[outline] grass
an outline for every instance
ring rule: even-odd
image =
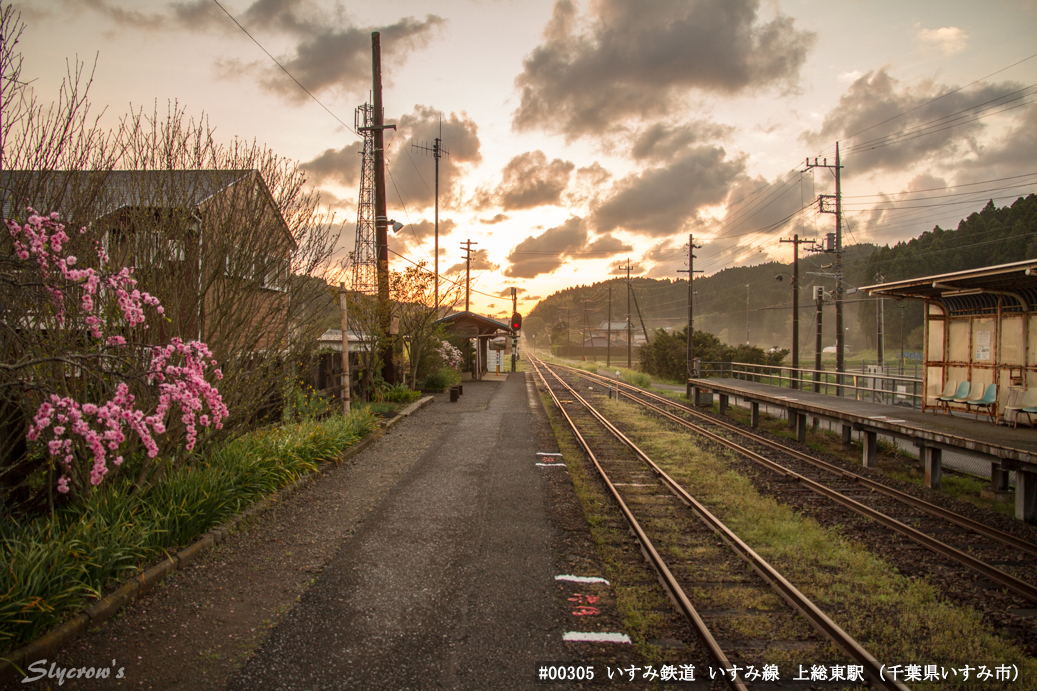
[[[940,487],[938,491],[981,508],[993,510],[1011,517],[1015,516],[1014,503],[1000,502],[983,497],[982,493],[989,485],[988,480],[944,468]],[[878,467],[885,474],[894,479],[924,487],[924,476],[917,458],[907,453],[899,444],[880,439],[878,443]],[[833,456],[852,463],[859,463],[861,456],[860,445],[855,443],[849,447],[843,446],[840,434],[825,430],[813,431],[808,427],[805,445],[815,451]],[[797,436],[784,420],[761,413],[760,420],[760,429],[781,437],[794,440]],[[726,415],[744,424],[749,424],[749,411],[732,405]],[[718,412],[715,404],[712,412]]]
[[[973,662],[983,660],[1002,660],[1020,665],[1020,678],[1037,679],[1037,663],[1015,644],[986,627],[979,612],[949,603],[926,580],[912,580],[897,573],[896,569],[860,546],[843,538],[836,530],[826,528],[767,497],[760,496],[748,479],[730,470],[723,457],[700,449],[685,433],[674,431],[623,402],[607,401],[606,412],[617,417],[642,449],[756,550],[817,603],[880,660],[892,662]]]
[[[20,521],[6,516],[0,527],[0,650],[7,651],[27,642],[57,624],[81,606],[101,597],[105,588],[134,573],[173,550],[191,543],[205,532],[336,456],[375,429],[375,418],[369,412],[358,411],[346,418],[339,416],[259,431],[240,438],[187,465],[171,468],[151,486],[136,492],[119,479],[99,487],[88,500],[39,519]]]

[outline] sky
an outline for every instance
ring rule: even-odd
[[[355,239],[361,160],[353,110],[371,97],[371,31],[381,32],[384,117],[397,128],[386,132],[388,214],[406,226],[390,238],[392,268],[433,259],[434,160],[422,149],[442,133],[440,172],[440,269],[446,281],[464,277],[463,240],[475,244],[472,309],[499,318],[510,314],[510,288],[517,287],[522,313],[554,291],[622,274],[676,279],[687,266],[688,236],[695,236],[695,269],[709,275],[728,267],[791,260],[790,236],[820,238],[835,229],[834,214],[818,212],[817,196],[834,194],[834,152],[839,141],[846,243],[895,244],[938,226],[950,228],[991,199],[1002,206],[1037,187],[1037,1],[750,0],[381,0],[377,3],[310,0],[33,0],[13,3],[27,26],[22,38],[23,74],[41,98],[56,94],[72,60],[95,66],[89,101],[110,126],[133,108],[164,111],[173,102],[215,125],[217,138],[254,140],[299,164],[342,230],[336,258],[346,259]],[[266,54],[264,49],[310,92],[310,96]]]

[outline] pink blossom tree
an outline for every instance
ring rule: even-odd
[[[148,341],[148,311],[160,317],[164,309],[155,297],[138,289],[132,268],[111,269],[107,253],[97,244],[95,265],[78,269],[79,259],[68,251],[71,240],[55,213],[40,216],[30,208],[26,223],[5,219],[11,253],[0,257],[0,280],[7,294],[17,293],[22,308],[17,316],[5,308],[1,315],[7,329],[42,338],[20,338],[22,345],[49,340],[55,348],[17,348],[0,360],[0,387],[9,401],[13,388],[20,394],[21,408],[35,410],[25,436],[45,458],[48,479],[59,492],[85,494],[122,466],[126,451],[140,450],[151,460],[160,454],[155,435],[182,435],[184,450],[193,450],[201,428],[220,428],[228,412],[217,389],[206,377],[218,380],[223,376],[205,343],[174,338],[162,346]]]

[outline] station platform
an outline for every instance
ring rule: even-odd
[[[862,463],[874,467],[878,435],[883,435],[905,440],[915,445],[925,466],[926,484],[931,487],[939,487],[942,454],[944,450],[970,452],[990,459],[994,489],[1007,489],[1009,471],[1016,472],[1016,516],[1023,520],[1033,521],[1037,516],[1037,430],[994,425],[988,418],[941,413],[925,412],[913,408],[887,405],[742,380],[695,378],[688,380],[694,391],[695,400],[701,401],[704,393],[718,395],[722,414],[733,396],[750,404],[754,427],[758,419],[760,404],[785,409],[796,428],[798,439],[805,439],[807,416],[841,423],[844,441],[848,443],[854,430],[863,433]]]

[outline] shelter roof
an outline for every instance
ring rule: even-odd
[[[935,301],[943,303],[950,314],[987,314],[996,313],[1000,301],[1002,312],[1018,312],[1029,311],[1037,307],[1037,259],[1011,263],[867,286],[860,289],[875,297],[903,298]]]
[[[441,324],[447,327],[451,332],[466,336],[480,336],[493,334],[499,331],[511,332],[511,326],[469,311],[463,311],[454,313],[435,321],[434,324]],[[466,325],[473,333],[466,333],[462,325]]]

